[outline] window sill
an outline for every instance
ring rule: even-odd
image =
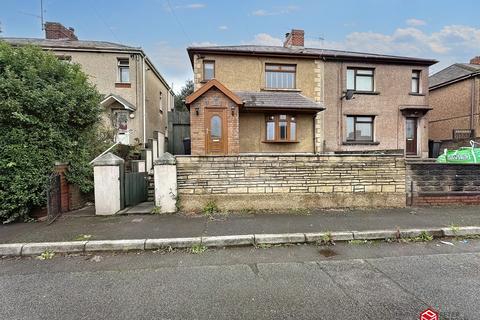
[[[363,95],[380,95],[380,92],[376,91],[354,91],[354,94]],[[346,91],[343,92],[346,93]]]
[[[296,140],[292,141],[279,141],[267,140],[263,140],[262,143],[298,143],[300,142]]]
[[[346,145],[378,145],[381,143],[377,141],[345,141],[341,144]]]
[[[125,82],[116,82],[115,85],[116,88],[131,88],[131,83],[127,82],[129,83]]]
[[[425,94],[421,93],[410,92],[409,95],[414,96],[425,96]]]
[[[261,91],[267,91],[288,92],[302,92],[302,90],[298,89],[292,89],[276,88],[261,88]]]

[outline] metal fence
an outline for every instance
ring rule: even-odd
[[[47,223],[50,224],[54,222],[62,213],[61,202],[61,175],[58,173],[52,173],[49,177],[46,188],[47,204]]]

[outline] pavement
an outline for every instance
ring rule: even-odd
[[[200,254],[191,254],[181,251],[168,252],[158,251],[57,256],[50,260],[39,260],[33,257],[0,259],[0,319],[7,319],[264,319],[420,319],[419,314],[429,306],[440,312],[440,319],[477,319],[480,312],[480,240],[454,241],[449,246],[435,240],[427,243],[374,243],[362,245],[343,243],[332,246],[297,245],[266,248],[243,247],[227,249],[210,249]]]
[[[465,226],[480,226],[480,206],[462,206],[460,207],[443,207],[353,210],[314,210],[309,212],[303,211],[279,213],[242,213],[218,214],[213,216],[176,214],[168,215],[145,214],[105,216],[94,216],[92,207],[66,214],[62,216],[50,225],[44,222],[20,223],[0,225],[0,244],[13,243],[51,242],[78,240],[83,235],[90,235],[89,240],[159,239],[172,238],[262,234],[286,234],[305,233],[413,229],[447,228],[452,225]]]

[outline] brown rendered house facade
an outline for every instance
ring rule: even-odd
[[[480,138],[480,132],[480,57],[475,57],[468,63],[456,63],[438,72],[430,77],[430,103],[433,108],[429,120],[429,135],[430,139],[440,141],[459,139]]]
[[[221,155],[259,153],[339,153],[346,152],[403,151],[407,156],[428,157],[428,129],[427,112],[431,109],[428,104],[428,67],[437,61],[433,60],[341,51],[304,48],[304,30],[292,30],[286,37],[284,46],[231,46],[191,47],[187,49],[193,67],[195,92],[185,100],[190,111],[192,155]]]

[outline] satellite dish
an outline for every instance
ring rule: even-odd
[[[354,91],[355,90],[347,90],[345,96],[346,100],[350,100],[353,99]]]

